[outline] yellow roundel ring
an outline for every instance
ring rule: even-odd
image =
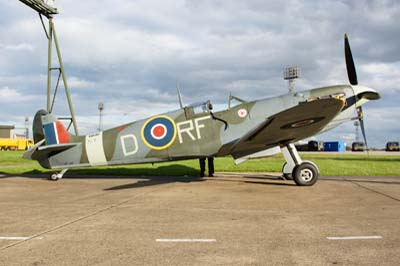
[[[143,141],[146,145],[152,149],[157,150],[162,150],[167,148],[173,144],[176,138],[177,132],[176,125],[174,120],[168,116],[164,115],[161,115],[150,118],[143,124],[141,131],[141,136]]]

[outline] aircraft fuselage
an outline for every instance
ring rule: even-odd
[[[319,99],[336,97],[345,100],[346,104],[338,114],[320,131],[325,131],[352,119],[357,101],[350,101],[356,97],[353,87],[348,85],[326,87],[243,103],[222,111],[213,113],[208,107],[191,106],[147,118],[100,132],[89,134],[85,136],[71,136],[70,143],[77,143],[73,147],[50,155],[47,159],[41,162],[42,166],[48,168],[68,168],[89,166],[110,165],[145,163],[213,156],[219,156],[232,155],[236,158],[247,153],[252,153],[285,144],[283,143],[263,143],[262,138],[257,143],[249,141],[240,146],[240,149],[234,147],[246,134],[274,115],[303,103]],[[308,136],[306,131],[301,136],[309,137],[315,134],[312,130]],[[299,139],[289,139],[293,142]]]

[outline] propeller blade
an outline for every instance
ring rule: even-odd
[[[363,111],[361,106],[357,108],[358,119],[360,123],[361,130],[363,137],[364,141],[367,151],[369,151],[367,141],[365,129],[364,125],[363,116]]]
[[[352,54],[350,46],[348,39],[347,34],[345,34],[345,55],[346,65],[348,76],[349,81],[351,85],[357,85],[358,83],[356,70]]]

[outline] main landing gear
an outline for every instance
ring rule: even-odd
[[[69,170],[67,169],[62,169],[61,172],[52,174],[49,178],[50,180],[55,181],[59,181],[57,180],[62,179],[63,175]]]
[[[319,170],[317,166],[313,162],[309,161],[302,161],[294,145],[295,144],[289,144],[281,149],[284,157],[286,161],[284,165],[282,170],[284,179],[293,180],[299,186],[310,186],[314,185],[317,181],[319,176]]]

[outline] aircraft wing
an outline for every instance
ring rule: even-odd
[[[296,106],[273,115],[267,119],[255,128],[251,130],[234,144],[230,152],[234,158],[238,158],[263,150],[276,146],[281,146],[290,143],[315,135],[321,130],[341,111],[345,104],[342,99],[332,98],[324,98],[302,103]]]

